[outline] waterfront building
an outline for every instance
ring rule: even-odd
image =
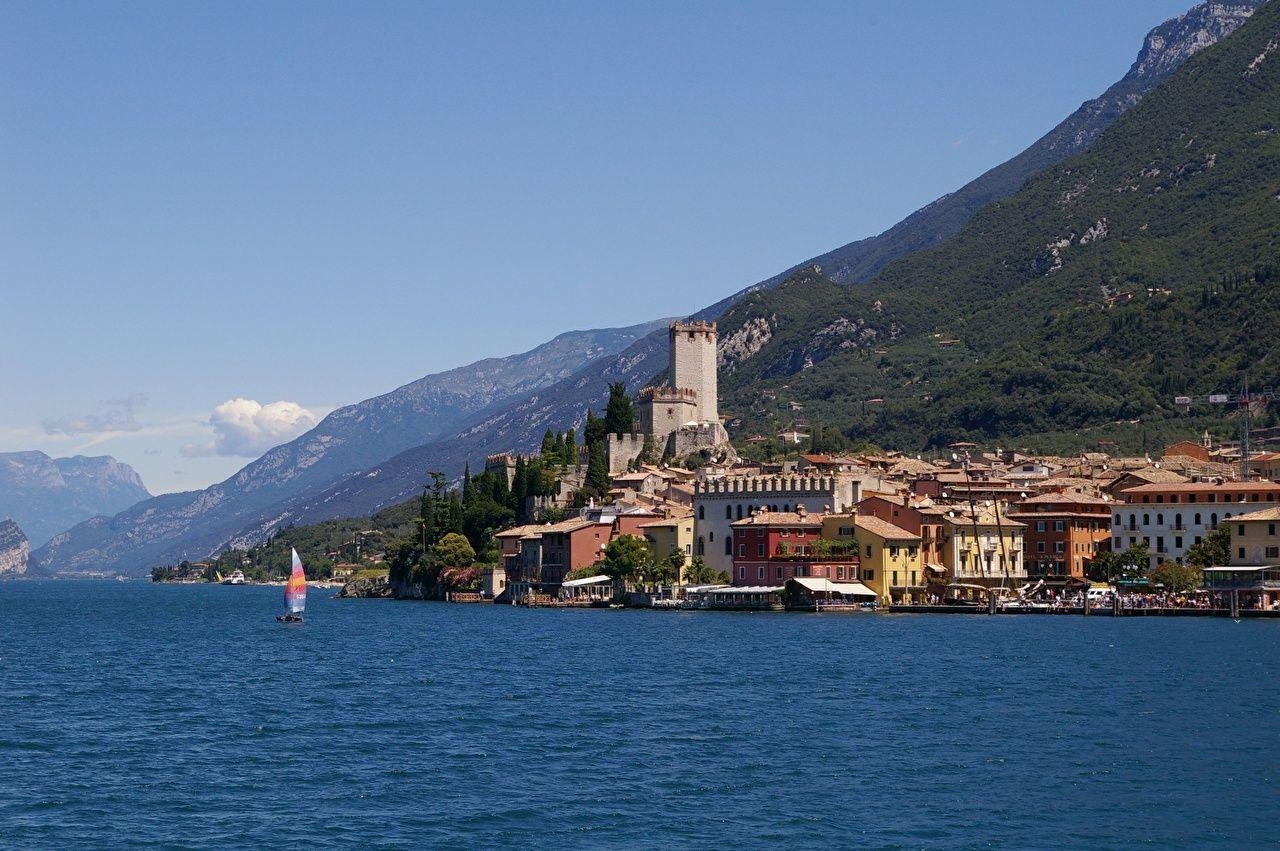
[[[879,495],[866,497],[857,503],[855,510],[859,516],[874,516],[920,537],[920,560],[925,569],[931,569],[940,575],[943,570],[942,541],[942,519],[945,509],[935,505],[929,500],[913,505],[907,502],[905,498]]]
[[[921,536],[872,514],[855,513],[827,515],[823,520],[822,537],[828,540],[851,543],[860,560],[859,580],[874,592],[881,603],[923,602],[925,591],[924,564],[921,555]]]
[[[1142,484],[1121,491],[1119,502],[1112,510],[1112,549],[1118,551],[1137,544],[1146,543],[1150,551],[1150,568],[1168,559],[1182,559],[1190,547],[1202,540],[1205,535],[1233,517],[1267,507],[1265,503],[1277,503],[1280,484],[1271,482],[1217,482],[1189,482]]]
[[[1007,516],[1002,505],[996,505],[953,506],[943,514],[943,551],[944,565],[953,584],[1015,589],[1028,580],[1023,553],[1024,525]]]
[[[1211,591],[1235,591],[1240,593],[1242,606],[1248,608],[1280,608],[1280,504],[1236,516],[1230,520],[1231,544],[1230,551],[1231,555],[1227,565],[1213,566],[1205,570],[1205,588]]]
[[[734,552],[731,570],[731,581],[734,586],[764,585],[779,586],[794,578],[819,578],[840,582],[857,580],[859,573],[859,558],[852,545],[831,546],[831,542],[822,541],[823,518],[821,514],[809,514],[802,504],[797,510],[776,512],[757,509],[749,516],[731,523]]]
[[[731,524],[750,516],[757,508],[772,512],[790,512],[803,507],[809,515],[845,511],[860,498],[861,479],[839,475],[817,476],[794,475],[736,476],[694,482],[693,504],[695,520],[694,555],[701,555],[708,565],[716,570],[728,572],[733,569],[734,547]]]
[[[1024,539],[1024,558],[1029,578],[1050,580],[1070,577],[1080,580],[1085,578],[1089,566],[1098,552],[1110,549],[1111,502],[1102,498],[1074,491],[1036,495],[1018,502],[1009,511],[1010,517],[1026,524]]]
[[[653,558],[656,562],[668,558],[673,550],[681,552],[684,556],[684,568],[692,562],[694,533],[694,521],[692,513],[684,516],[665,519],[650,520],[639,525],[638,532],[648,544]],[[678,580],[682,585],[684,581],[683,575]]]

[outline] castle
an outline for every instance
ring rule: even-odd
[[[675,321],[669,327],[669,357],[668,384],[660,387],[646,387],[639,394],[638,425],[642,434],[650,435],[656,448],[666,457],[681,457],[695,452],[723,447],[729,454],[728,437],[718,415],[717,353],[716,323]]]

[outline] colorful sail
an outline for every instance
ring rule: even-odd
[[[292,559],[292,571],[285,588],[285,598],[286,606],[291,613],[301,613],[305,607],[307,586],[306,579],[302,563],[295,549],[291,549]]]

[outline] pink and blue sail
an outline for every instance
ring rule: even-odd
[[[292,570],[285,587],[285,601],[288,611],[295,614],[301,614],[305,607],[307,590],[305,572],[301,561],[295,549],[291,549],[292,561]]]

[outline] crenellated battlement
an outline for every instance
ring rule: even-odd
[[[837,479],[832,476],[814,476],[785,475],[781,476],[746,476],[698,481],[694,483],[694,495],[728,495],[767,494],[783,497],[832,492],[837,486]]]
[[[647,386],[639,392],[639,400],[645,402],[686,402],[697,404],[697,391],[690,388],[674,388],[664,385],[659,387]]]
[[[697,335],[709,335],[713,340],[717,333],[716,322],[699,321],[685,322],[677,320],[672,322],[669,327],[669,333],[673,336],[681,333]]]

